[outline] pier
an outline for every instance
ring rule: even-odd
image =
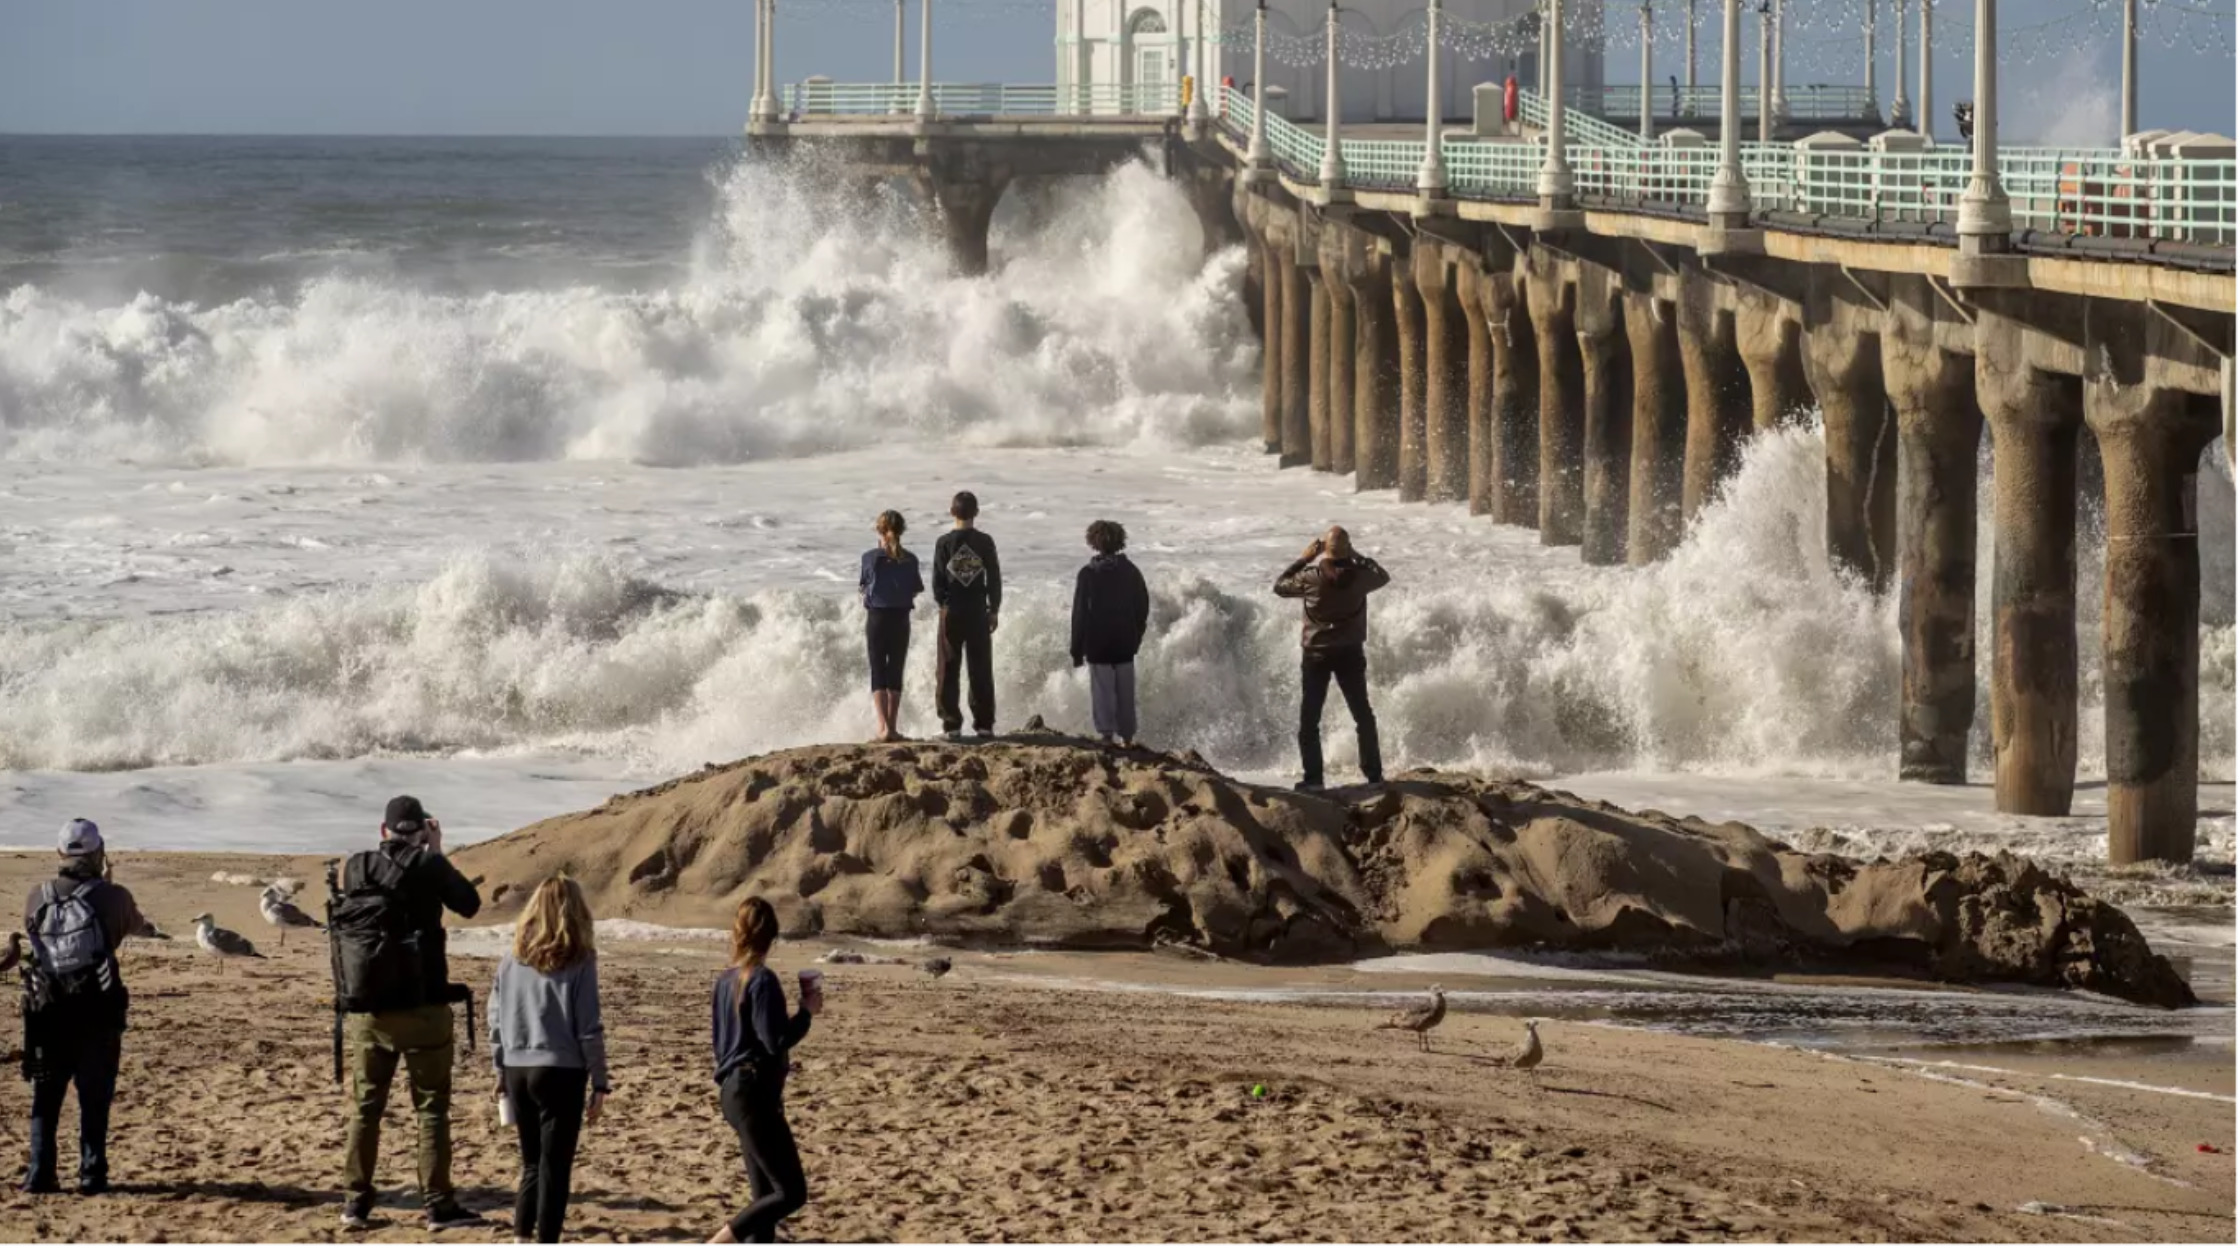
[[[1903,658],[1897,775],[1933,783],[1964,781],[1972,730],[1989,721],[1998,808],[2031,816],[2069,813],[2078,760],[2077,522],[2084,467],[2104,492],[2108,535],[2101,624],[2111,863],[2190,860],[2196,829],[2200,562],[2195,520],[2196,467],[2221,428],[2230,452],[2237,172],[2230,138],[2145,131],[2108,150],[2002,147],[1997,136],[1996,0],[1975,0],[1974,137],[1967,148],[1932,143],[1924,129],[1836,127],[1767,140],[1776,100],[1744,101],[1739,75],[1740,0],[1724,0],[1717,100],[1698,90],[1674,102],[1719,135],[1615,122],[1641,93],[1567,93],[1554,56],[1545,95],[1484,84],[1468,123],[1342,123],[1334,59],[1321,123],[1298,123],[1270,109],[1264,69],[1244,88],[936,84],[928,39],[916,84],[774,86],[764,49],[748,140],[760,152],[814,149],[867,179],[907,178],[938,213],[961,269],[986,269],[988,217],[1013,178],[1091,173],[1146,156],[1184,184],[1211,248],[1241,240],[1251,262],[1242,295],[1263,338],[1263,439],[1270,456],[1411,500],[1450,501],[1603,565],[1647,565],[1670,553],[1734,468],[1748,436],[1819,412],[1826,437],[1826,545],[1832,561],[1898,601]],[[1977,642],[1978,451],[1992,451],[1990,642]],[[1824,93],[1836,115],[1873,108],[1871,88]],[[1976,711],[1978,656],[1989,656],[1990,713]],[[1565,4],[1553,0],[1545,18],[1560,50]],[[1428,101],[1440,101],[1438,57],[1427,57]]]

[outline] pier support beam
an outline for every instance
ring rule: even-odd
[[[1362,248],[1356,234],[1342,227],[1326,226],[1321,236],[1320,257],[1328,315],[1327,342],[1327,425],[1328,471],[1350,475],[1356,467],[1356,439],[1354,423],[1356,358],[1355,303],[1351,274],[1356,269],[1351,259]]]
[[[1537,526],[1539,509],[1538,352],[1526,304],[1517,283],[1514,267],[1487,275],[1482,297],[1488,314],[1488,338],[1493,380],[1490,397],[1492,514],[1495,524]]]
[[[960,274],[974,277],[988,273],[990,261],[988,235],[993,213],[1011,179],[1007,172],[986,170],[971,174],[947,175],[937,171],[925,176],[925,190],[937,211],[953,263]]]
[[[1628,518],[1634,375],[1617,277],[1598,268],[1580,266],[1575,313],[1576,334],[1582,363],[1583,461],[1582,560],[1595,566],[1624,563],[1628,549]]]
[[[1424,323],[1425,499],[1435,502],[1465,500],[1468,495],[1468,335],[1457,287],[1454,264],[1447,259],[1448,248],[1420,240],[1413,253],[1413,274],[1422,303]]]
[[[1492,514],[1494,458],[1491,407],[1493,388],[1493,361],[1487,313],[1490,279],[1476,258],[1457,268],[1457,279],[1467,336],[1467,470],[1469,511],[1473,515]]]
[[[1927,340],[1887,335],[1882,341],[1883,379],[1896,413],[1898,430],[1897,535],[1901,649],[1900,778],[1951,785],[1966,782],[1968,739],[1975,712],[1976,472],[1983,420],[1976,400],[1973,358],[1946,352]]]
[[[2106,482],[2107,534],[2102,633],[2110,863],[2189,861],[2195,844],[2198,780],[2200,558],[2197,537],[2196,482],[2201,450],[2220,431],[2220,399],[2163,387],[2145,321],[2109,309],[2090,322],[2084,386],[2085,419],[2098,441]]]
[[[1688,411],[1681,369],[1676,315],[1672,304],[1646,292],[1628,292],[1624,297],[1626,332],[1633,375],[1630,489],[1626,561],[1632,565],[1647,565],[1665,557],[1682,537],[1682,503]]]
[[[1284,251],[1279,238],[1263,229],[1259,234],[1256,253],[1262,259],[1263,331],[1262,436],[1264,452],[1278,455],[1282,450],[1284,318],[1284,281],[1290,270],[1284,260]]]
[[[2029,334],[2010,322],[1988,313],[1981,315],[1975,391],[1993,442],[1993,578],[1991,702],[1997,808],[2004,813],[2060,817],[2070,813],[2078,755],[2076,556],[2078,449],[2083,404],[2081,380],[2029,367],[2023,343]]]
[[[1400,405],[1397,450],[1397,489],[1402,502],[1422,501],[1426,494],[1425,429],[1425,308],[1413,276],[1413,260],[1405,263],[1395,259],[1391,286],[1399,352]]]
[[[1841,303],[1814,313],[1804,340],[1806,373],[1823,419],[1827,472],[1826,535],[1831,563],[1869,583],[1877,591],[1888,589],[1897,555],[1895,536],[1897,435],[1884,385],[1879,334],[1870,330],[1869,322]]]
[[[1536,250],[1528,255],[1527,303],[1539,356],[1539,518],[1541,541],[1546,546],[1571,546],[1582,542],[1584,506],[1583,495],[1583,369],[1575,323],[1577,292],[1563,263]]]
[[[1719,286],[1698,271],[1682,274],[1676,310],[1682,369],[1688,400],[1688,426],[1682,499],[1683,522],[1690,523],[1713,500],[1720,485],[1739,465],[1741,451],[1752,425],[1750,379],[1736,344],[1735,317],[1723,301]]]
[[[1278,257],[1283,273],[1283,310],[1282,399],[1279,467],[1289,467],[1309,463],[1311,446],[1308,379],[1311,368],[1311,346],[1313,293],[1307,269],[1299,265],[1296,238],[1286,238]]]
[[[1809,412],[1813,399],[1803,360],[1801,319],[1797,307],[1749,286],[1740,286],[1735,311],[1736,341],[1750,382],[1753,429],[1760,433],[1800,420]]]
[[[1330,309],[1330,286],[1325,280],[1319,261],[1311,261],[1301,268],[1308,278],[1309,290],[1308,360],[1306,386],[1309,464],[1316,471],[1330,471],[1330,426],[1329,387],[1331,376]]]
[[[1397,486],[1401,399],[1401,353],[1395,309],[1392,259],[1381,251],[1367,251],[1349,278],[1353,292],[1354,330],[1354,470],[1356,491],[1386,490]]]

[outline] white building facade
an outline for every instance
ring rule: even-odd
[[[1057,81],[1063,99],[1121,100],[1114,87],[1147,90],[1154,97],[1190,73],[1215,92],[1225,76],[1243,90],[1253,86],[1255,0],[1057,0]],[[1425,115],[1426,69],[1422,44],[1426,0],[1344,0],[1338,12],[1349,52],[1340,54],[1340,104],[1346,122],[1421,120]],[[1474,85],[1515,76],[1521,88],[1538,87],[1538,5],[1534,0],[1442,0],[1442,15],[1469,50],[1441,49],[1442,118],[1469,118]],[[1328,0],[1268,0],[1270,107],[1300,121],[1324,117],[1326,81],[1322,50],[1329,9]],[[1574,35],[1567,46],[1566,87],[1600,86],[1603,81],[1602,49],[1585,47]]]

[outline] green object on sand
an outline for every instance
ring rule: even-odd
[[[1256,1099],[1265,1097],[1267,1092],[1266,1088],[1264,1084],[1256,1084],[1252,1087],[1251,1096]]]

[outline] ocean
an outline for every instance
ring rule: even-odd
[[[1597,569],[1449,504],[1409,506],[1260,452],[1258,349],[1237,296],[1243,252],[1204,249],[1190,208],[1148,165],[1012,193],[997,214],[994,275],[953,277],[931,226],[899,189],[847,203],[831,171],[745,162],[737,140],[45,138],[0,138],[0,846],[44,847],[61,818],[90,814],[124,847],[333,852],[369,834],[390,791],[419,790],[464,839],[488,836],[708,762],[871,731],[854,575],[879,510],[900,509],[927,556],[953,490],[975,489],[1003,556],[1007,595],[997,647],[999,723],[1087,727],[1087,687],[1066,660],[1067,604],[1090,518],[1122,520],[1155,599],[1140,681],[1145,739],[1268,781],[1295,775],[1296,622],[1269,584],[1313,532],[1343,522],[1396,579],[1376,601],[1369,656],[1388,762],[1526,774],[1621,804],[1748,819],[1800,843],[1859,854],[2000,844],[2046,858],[2133,906],[2209,908],[2230,977],[2234,686],[2232,489],[2221,449],[2204,460],[2201,857],[2191,867],[2105,880],[2098,669],[2098,520],[2080,541],[2081,806],[2068,820],[2006,819],[1990,808],[1988,694],[1978,705],[1975,785],[1946,789],[1897,783],[1897,604],[1831,570],[1821,544],[1823,443],[1810,424],[1755,439],[1740,471],[1674,557],[1647,569]],[[931,730],[931,613],[921,608],[903,727]],[[1353,769],[1350,729],[1328,721],[1333,774]],[[1991,533],[1984,494],[1979,615],[1988,615]]]

